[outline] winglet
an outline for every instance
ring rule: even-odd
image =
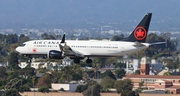
[[[65,43],[65,35],[64,33],[61,43]]]

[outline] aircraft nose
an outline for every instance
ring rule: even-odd
[[[20,48],[18,46],[15,50],[18,52],[20,52]]]

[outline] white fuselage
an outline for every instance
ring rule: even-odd
[[[74,51],[83,54],[83,55],[88,57],[97,56],[120,56],[128,54],[139,51],[140,50],[147,48],[150,44],[146,43],[141,43],[145,46],[137,47],[136,45],[136,47],[134,46],[135,42],[116,41],[111,41],[89,40],[66,40],[66,45],[67,45]],[[27,54],[35,55],[42,54],[47,55],[50,50],[54,50],[61,51],[59,45],[61,41],[62,40],[34,40],[30,41],[24,42],[22,46],[18,46],[15,50],[22,54]]]

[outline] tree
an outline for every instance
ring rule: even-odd
[[[9,89],[4,91],[3,96],[21,96],[18,91],[17,89],[13,88],[14,89]]]
[[[117,35],[113,36],[112,41],[119,41],[123,39],[124,37],[124,35],[122,33],[121,35]]]
[[[96,61],[96,62],[93,63],[92,66],[94,70],[93,74],[94,72],[94,79],[98,79],[100,76],[100,71],[97,70],[100,68],[100,63]]]
[[[18,90],[21,85],[21,80],[18,78],[14,78],[12,79],[8,82],[6,84],[4,88],[6,90],[13,89],[14,88]]]
[[[25,92],[30,91],[30,87],[27,85],[23,85],[19,87],[19,91],[22,92],[24,92],[27,91]]]
[[[18,38],[17,34],[10,34],[6,35],[6,36],[5,40],[6,38],[6,43],[10,44],[17,43],[18,42]]]
[[[64,88],[60,88],[59,91],[65,91]]]
[[[83,71],[80,65],[76,64],[74,64],[70,67],[71,69],[73,74],[72,75],[73,78],[71,79],[76,80],[81,80],[82,79]]]
[[[115,63],[115,68],[126,68],[126,63],[125,63],[117,62],[119,63]]]
[[[134,90],[137,92],[135,93],[141,93],[143,89],[144,83],[145,82],[139,82],[139,86],[138,89]]]
[[[28,37],[23,34],[21,34],[19,38],[18,42],[21,44],[29,40],[29,37]]]
[[[44,75],[40,78],[38,80],[37,87],[40,87],[45,85],[50,86],[51,82],[51,80],[49,74],[46,74]]]
[[[133,85],[131,80],[129,79],[125,79],[123,80],[119,80],[115,82],[114,86],[117,91],[117,93],[120,93],[126,90],[128,91],[132,91]]]
[[[11,70],[14,70],[19,69],[18,63],[19,65],[18,58],[19,60],[18,56],[19,56],[17,52],[11,52],[9,56],[9,61],[8,59],[9,63],[9,66]]]
[[[165,76],[169,76],[173,74],[170,72],[164,72],[163,76],[164,75]]]
[[[20,45],[17,43],[13,44],[10,44],[9,51],[10,52],[16,51],[14,50]]]
[[[126,90],[122,92],[121,95],[122,96],[139,96],[139,94],[134,91],[128,90]]]
[[[107,71],[101,74],[101,78],[103,78],[107,76],[111,77],[112,79],[116,80],[116,79],[115,75],[110,71],[112,70],[105,70]]]
[[[42,36],[41,37],[44,39],[51,39],[55,40],[55,37],[52,35],[45,33],[40,35]]]
[[[169,59],[165,59],[164,62],[166,63],[166,67],[168,67],[170,69],[174,69],[178,68],[180,63],[179,64],[179,59],[175,60]]]
[[[57,81],[60,83],[69,83],[72,79],[72,75],[68,74],[62,73],[60,79]]]
[[[83,92],[83,96],[100,96],[101,86],[99,84],[95,84],[91,86],[90,86],[84,91]]]
[[[115,80],[108,76],[104,77],[101,81],[100,84],[103,88],[103,91],[108,91],[109,88],[113,88],[114,86]]]
[[[25,78],[29,78],[34,76],[35,74],[35,69],[31,67],[26,67],[17,71],[18,73],[18,75],[20,75]]]
[[[140,74],[140,70],[136,70],[134,73],[134,74],[139,75]]]
[[[93,59],[95,61],[93,62],[98,62],[100,64],[98,65],[101,69],[101,67],[104,67],[107,60],[107,58],[103,57],[97,57]]]
[[[94,70],[87,70],[86,72],[88,76],[88,77],[93,78],[94,78],[95,75]]]
[[[141,87],[144,86],[144,82],[142,81],[143,82],[139,82],[139,88],[143,88]]]
[[[48,85],[44,85],[38,88],[39,93],[40,92],[44,92],[42,93],[49,92],[49,86]]]
[[[97,82],[93,80],[91,80],[88,82],[87,83],[88,86],[93,86],[91,85],[97,84]]]
[[[97,82],[93,80],[90,81],[86,83],[88,84],[84,85],[81,85],[77,86],[76,91],[77,92],[83,92],[84,91],[90,86],[97,84]]]
[[[115,73],[117,78],[121,78],[125,76],[126,73],[124,69],[123,68],[119,68],[121,69],[115,70]]]
[[[7,79],[8,81],[14,78],[18,77],[18,75],[16,71],[7,71],[8,76],[7,76],[6,80]]]
[[[78,87],[77,85],[76,92],[80,92],[80,93],[86,90],[88,86],[89,85],[79,85]]]
[[[60,73],[61,75],[58,81],[60,83],[67,83],[71,81],[72,80],[82,80],[83,72],[83,71],[80,65],[74,64],[71,66],[67,66],[62,69]]]
[[[1,66],[0,69],[0,77],[1,79],[6,77],[7,76],[6,69],[5,67]]]
[[[86,72],[88,76],[88,77],[97,79],[99,77],[100,71],[97,71],[95,68],[94,70],[90,70],[86,71]]]
[[[0,89],[4,89],[5,85],[6,85],[7,79],[3,78],[5,79],[0,79]]]

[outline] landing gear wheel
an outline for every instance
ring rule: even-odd
[[[91,59],[87,59],[86,62],[87,64],[91,64],[92,62],[92,60]]]
[[[74,59],[74,63],[80,64],[78,63],[80,63],[80,59]]]

